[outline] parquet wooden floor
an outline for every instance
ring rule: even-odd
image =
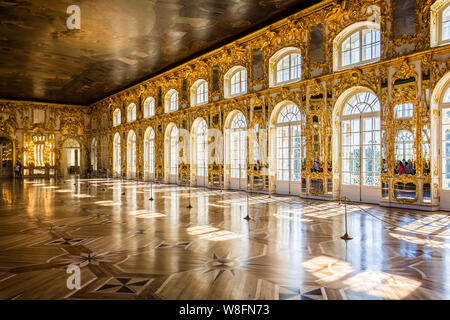
[[[340,239],[344,232],[344,207],[335,202],[315,201],[295,197],[271,196],[238,192],[153,184],[144,182],[98,179],[69,179],[56,180],[30,179],[15,181],[0,181],[0,299],[291,299],[450,299],[450,214],[445,212],[423,212],[353,204],[348,206],[350,242]],[[81,267],[81,289],[67,289],[67,267],[73,263]],[[249,221],[243,219],[247,214],[254,218]],[[149,200],[151,192],[155,201]],[[190,201],[193,209],[187,208]]]

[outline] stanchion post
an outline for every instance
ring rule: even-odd
[[[190,181],[188,181],[188,187],[189,199],[189,203],[187,207],[186,208],[190,209],[192,208],[191,201],[191,196],[190,185]]]
[[[345,240],[349,240],[353,239],[348,233],[348,222],[347,205],[347,197],[343,198],[345,199],[345,233],[342,237],[341,235],[341,239]]]
[[[247,194],[246,201],[247,209],[247,213],[246,217],[243,218],[248,221],[249,220],[254,220],[254,218],[250,216],[249,211],[249,198],[248,181],[246,177],[246,196]]]
[[[152,184],[153,186],[153,180],[149,181],[151,182],[151,185],[150,194],[151,192],[150,196],[149,201],[153,201],[154,200],[153,197],[153,189]]]

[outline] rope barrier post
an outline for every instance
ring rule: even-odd
[[[247,213],[246,217],[243,218],[248,221],[250,220],[254,220],[254,218],[250,216],[249,211],[249,197],[248,184],[248,180],[246,180],[246,196],[247,194],[246,201],[247,209]]]
[[[348,233],[348,223],[347,206],[347,197],[343,198],[345,199],[345,233],[342,237],[341,235],[341,239],[345,240],[349,240],[353,239]]]
[[[191,200],[191,193],[190,186],[190,182],[189,180],[188,185],[189,201],[189,203],[187,207],[185,208],[189,209],[192,209]]]
[[[150,194],[151,192],[150,196],[149,201],[153,201],[154,200],[153,197],[153,189],[152,184],[153,186],[153,180],[150,180],[151,185]]]

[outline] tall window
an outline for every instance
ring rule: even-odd
[[[277,120],[276,128],[277,168],[277,180],[284,181],[291,181],[296,182],[300,181],[301,169],[301,119],[300,109],[295,104],[288,104],[280,111]]]
[[[190,91],[191,97],[191,106],[203,105],[204,104],[208,103],[208,84],[205,80],[201,79],[195,82],[192,86]]]
[[[136,104],[132,103],[128,106],[127,111],[127,121],[129,122],[136,121]]]
[[[444,42],[450,41],[450,3],[444,11],[443,9],[442,18],[442,41]]]
[[[356,64],[363,62],[369,61],[380,57],[380,32],[377,30],[367,29],[363,29],[354,33],[347,38],[342,44],[342,65],[343,67]]]
[[[378,99],[374,94],[367,92],[361,92],[352,96],[345,105],[343,111],[341,132],[342,132],[341,144],[342,156],[342,183],[350,185],[379,186],[380,182],[380,105]]]
[[[232,96],[237,95],[243,93],[245,93],[247,89],[247,79],[246,70],[240,70],[238,71],[232,75],[231,80],[231,89],[230,91]]]
[[[413,111],[414,107],[412,103],[408,103],[404,104],[400,104],[395,106],[394,109],[394,116],[396,119],[405,118],[412,118],[413,116]]]
[[[395,140],[395,156],[396,160],[413,160],[414,154],[413,149],[414,141],[414,137],[411,131],[405,130],[400,130],[397,134]]]
[[[173,89],[169,91],[166,96],[166,112],[172,112],[178,110],[179,104],[178,96],[178,92],[175,90]]]
[[[207,148],[208,150],[207,131],[207,125],[205,120],[201,120],[197,126],[196,137],[196,145],[197,167],[197,176],[204,177],[208,176],[208,155]]]
[[[301,55],[297,53],[292,53],[284,56],[277,62],[276,67],[276,83],[278,84],[288,82],[293,80],[300,79],[301,75]]]
[[[93,138],[91,146],[91,165],[94,171],[97,171],[97,140],[94,138]]]
[[[128,174],[135,174],[136,172],[136,133],[132,130],[131,130],[128,135],[127,144],[127,168]]]
[[[153,129],[149,127],[146,131],[145,133],[144,142],[144,166],[146,169],[148,174],[154,174],[155,162],[155,134]]]
[[[380,37],[379,24],[368,21],[362,21],[349,26],[340,32],[333,40],[333,66],[335,71],[346,68],[362,65],[376,61],[380,59],[381,46]]]
[[[237,113],[234,117],[231,124],[230,140],[231,156],[231,178],[246,178],[247,160],[246,161],[247,151],[246,130],[247,126],[245,118],[242,113]]]
[[[178,175],[178,146],[179,134],[178,129],[175,125],[171,131],[170,138],[170,175]]]
[[[121,124],[121,112],[119,108],[117,108],[113,113],[113,126],[117,126]]]
[[[442,175],[442,188],[449,190],[450,188],[450,88],[448,88],[444,95],[441,106],[441,141]]]
[[[116,133],[114,137],[113,152],[113,168],[114,174],[119,175],[121,174],[121,138],[119,133]]]
[[[446,92],[443,99],[443,103],[450,103],[450,87]]]
[[[144,118],[148,118],[154,116],[155,114],[155,102],[154,98],[150,97],[148,97],[144,102]]]

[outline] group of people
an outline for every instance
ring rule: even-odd
[[[402,161],[398,161],[398,162],[395,169],[395,173],[398,174],[409,174],[414,175],[416,170],[415,171],[415,166],[410,159],[407,162],[404,158]]]

